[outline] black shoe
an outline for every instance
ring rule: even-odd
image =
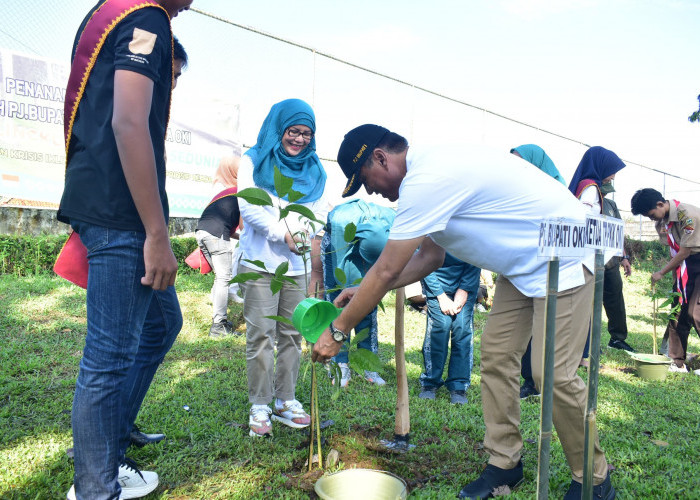
[[[419,394],[418,398],[425,399],[434,400],[436,396],[436,392],[437,390],[436,388],[424,387]]]
[[[532,396],[540,396],[540,394],[532,384],[526,382],[521,386],[520,391],[520,399],[525,399]]]
[[[611,483],[609,471],[604,482],[599,485],[593,487],[593,498],[596,499],[613,500],[617,494]],[[564,500],[580,500],[582,497],[582,484],[572,479],[570,486],[564,497]]]
[[[234,335],[233,325],[226,320],[224,320],[217,323],[213,323],[210,329],[209,336],[212,337],[216,337],[229,336]]]
[[[459,405],[468,403],[468,400],[466,395],[466,391],[456,390],[454,391],[450,391],[450,400],[452,404],[459,404]]]
[[[611,339],[608,344],[608,347],[627,351],[631,352],[635,352],[635,350],[628,344],[623,340],[615,340]]]
[[[507,486],[511,490],[518,486],[523,480],[523,467],[520,460],[515,468],[509,469],[502,469],[493,465],[488,465],[478,479],[466,485],[458,494],[458,498],[479,499],[485,499],[493,497],[494,490]]]
[[[165,435],[161,433],[152,434],[148,434],[141,432],[139,428],[135,425],[134,425],[130,434],[130,440],[131,444],[135,446],[140,448],[147,445],[159,442],[165,439]]]

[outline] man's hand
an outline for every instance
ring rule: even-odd
[[[658,281],[662,279],[664,274],[659,271],[657,271],[651,275],[651,280],[652,284],[654,284],[658,282]]]
[[[341,308],[346,306],[358,291],[359,287],[358,286],[343,289],[333,302],[334,305]]]
[[[335,341],[332,336],[328,327],[322,334],[314,345],[312,355],[312,361],[315,362],[325,363],[338,353],[342,347],[342,343]]]
[[[174,284],[178,267],[176,259],[171,248],[169,239],[167,235],[163,236],[146,236],[144,247],[145,274],[141,279],[141,284],[145,286],[149,286],[156,290],[164,290],[169,286]]]
[[[456,313],[460,312],[466,303],[468,298],[468,292],[462,289],[458,289],[455,294],[454,298],[454,302],[456,307]]]
[[[444,293],[443,293],[437,297],[442,313],[446,315],[452,316],[456,314],[455,310],[456,306],[453,300],[452,300]]]
[[[620,261],[624,271],[624,275],[627,277],[631,276],[632,272],[631,265],[628,259],[624,259]]]

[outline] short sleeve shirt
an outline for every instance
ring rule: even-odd
[[[700,253],[700,233],[696,229],[700,215],[700,209],[694,206],[682,202],[676,207],[675,201],[669,201],[670,206],[668,222],[673,222],[673,224],[669,229],[674,239],[682,247],[691,249],[692,254]]]
[[[411,147],[407,155],[407,173],[400,186],[397,215],[389,237],[395,240],[409,239],[427,235],[456,258],[480,268],[489,269],[509,279],[518,290],[526,296],[539,297],[546,295],[547,261],[538,258],[539,229],[541,221],[547,218],[561,218],[582,223],[585,219],[585,208],[563,185],[540,170],[523,168],[523,161],[508,153],[477,146],[462,145],[422,150]],[[585,284],[581,259],[561,259],[560,264],[559,291],[567,290]]]
[[[142,74],[152,80],[154,85],[149,118],[149,125],[155,158],[159,194],[165,218],[168,219],[168,205],[165,187],[165,138],[172,81],[172,38],[168,15],[162,8],[144,7],[126,16],[108,35],[88,79],[74,122],[65,179],[65,186],[58,213],[59,220],[66,222],[71,218],[115,229],[145,231],[124,176],[111,123],[114,103],[114,78],[116,70],[126,70]],[[74,54],[80,35],[91,13],[85,18],[77,35],[73,49]]]

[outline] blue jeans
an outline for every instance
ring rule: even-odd
[[[357,344],[358,348],[365,349],[377,354],[378,352],[378,335],[377,308],[375,307],[373,311],[360,321],[354,329],[356,334],[363,331],[364,329],[368,329],[368,335]],[[337,363],[349,363],[350,335],[344,344],[338,354],[332,358]],[[326,295],[326,300],[332,302],[340,294],[340,290],[336,291]]]
[[[160,292],[140,284],[140,280],[145,272],[143,250],[145,233],[111,229],[73,220],[71,224],[88,250],[89,269],[87,291],[87,335],[74,395],[72,415],[76,497],[81,500],[118,499],[121,489],[117,481],[118,469],[129,443],[129,435],[143,400],[158,367],[171,347],[182,326],[182,317],[174,286]]]
[[[427,301],[428,308],[426,333],[422,351],[424,360],[424,371],[420,376],[421,387],[437,389],[444,384],[449,391],[466,391],[470,384],[470,378],[473,365],[473,311],[477,293],[469,293],[467,301],[459,313],[453,316],[447,315],[442,312],[437,298],[428,296]],[[443,382],[442,377],[447,357],[451,338],[451,349],[447,379]],[[452,300],[454,295],[447,294]]]

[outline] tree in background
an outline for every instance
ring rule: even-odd
[[[688,118],[690,122],[699,122],[700,120],[700,107],[699,110],[692,113]],[[700,94],[698,97],[698,101],[700,102]]]

